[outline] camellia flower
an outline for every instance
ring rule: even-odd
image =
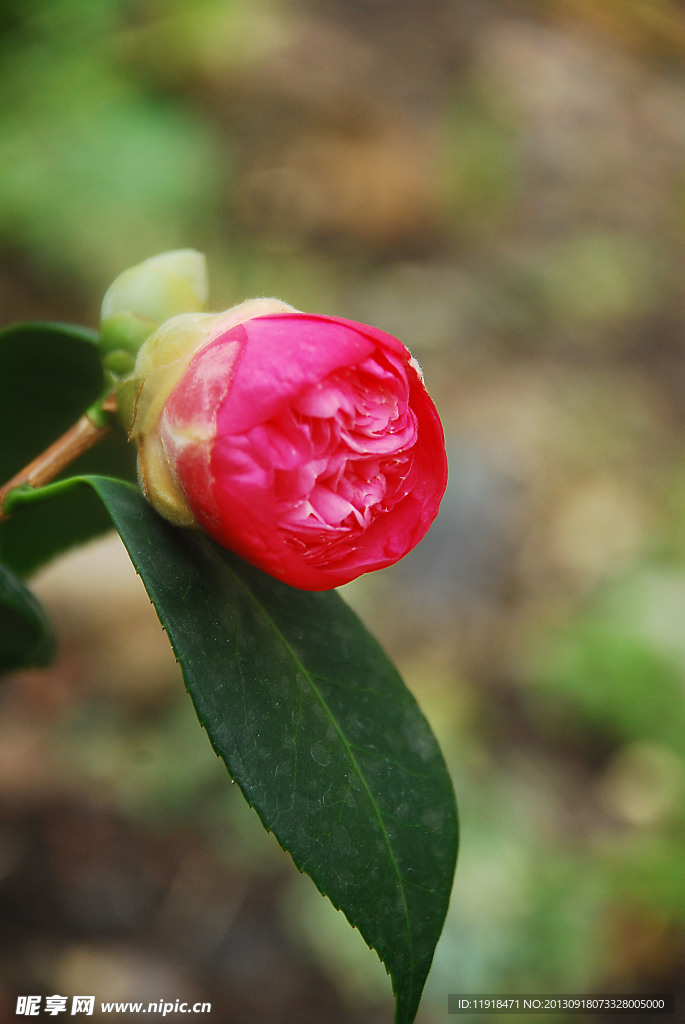
[[[175,524],[202,528],[219,543],[280,580],[303,589],[322,590],[344,584],[363,573],[395,563],[421,540],[435,517],[446,485],[447,467],[441,423],[416,363],[400,341],[377,329],[341,318],[304,314],[275,299],[251,300],[220,314],[189,313],[172,317],[151,334],[138,353],[134,374],[130,434],[138,443],[139,480],[146,496],[161,514]]]

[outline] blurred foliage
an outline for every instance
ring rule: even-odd
[[[451,460],[450,486],[438,521],[418,550],[399,565],[351,586],[347,595],[402,669],[447,752],[460,802],[464,838],[452,904],[422,1011],[424,1022],[443,1020],[448,991],[683,991],[685,828],[685,418],[684,414],[685,10],[672,0],[438,0],[428,8],[415,0],[27,0],[0,6],[0,290],[4,321],[40,316],[93,326],[103,290],[122,268],[169,246],[192,245],[209,253],[213,304],[226,306],[251,294],[275,294],[301,308],[367,320],[400,336],[418,356],[445,423]],[[7,812],[0,841],[7,961],[0,970],[0,988],[56,991],[65,977],[90,990],[95,962],[117,965],[121,999],[136,999],[131,949],[152,972],[172,962],[234,1021],[386,1022],[391,1012],[374,957],[300,879],[232,793],[196,726],[145,600],[101,548],[44,576],[38,590],[56,620],[63,653],[53,673],[20,675],[2,692],[0,793]],[[27,755],[42,750],[42,770]]]
[[[128,259],[133,238],[140,253],[159,248],[161,239],[171,249],[192,230],[197,219],[206,219],[217,196],[221,155],[210,133],[182,102],[170,103],[140,82],[116,58],[117,34],[123,30],[130,5],[116,0],[59,0],[35,0],[13,10],[6,30],[0,38],[2,126],[0,137],[0,230],[6,243],[34,251],[65,275],[76,275],[96,287],[105,273],[113,276]]]
[[[0,406],[0,436],[12,438],[12,444],[4,445],[0,453],[0,479],[8,480],[73,425],[102,390],[102,371],[94,333],[70,325],[28,322],[0,331],[0,380],[7,385]],[[7,518],[0,525],[0,555],[4,565],[23,576],[37,569],[71,547],[111,529],[111,521],[96,504],[81,500],[55,509],[37,509],[33,515]],[[108,475],[135,480],[135,456],[122,431],[112,431],[94,454],[86,452],[70,466],[66,475],[97,469]],[[16,386],[17,381],[24,382],[23,390]]]

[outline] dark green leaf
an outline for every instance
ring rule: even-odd
[[[397,998],[397,1022],[409,1024],[414,1018],[448,906],[457,849],[457,820],[452,787],[438,745],[417,704],[376,642],[336,592],[311,593],[293,589],[263,574],[198,533],[170,526],[153,511],[136,488],[119,481],[93,477],[84,479],[104,501],[168,633],[198,715],[214,747],[262,821],[284,847],[378,953],[390,973]],[[21,504],[56,495],[80,481],[75,480],[14,499]]]
[[[99,357],[94,333],[69,325],[46,323],[22,323],[0,331],[0,485],[29,463],[73,424],[100,394],[103,386]],[[41,506],[29,517],[19,517],[0,523],[0,551],[3,561],[19,574],[24,575],[73,545],[110,529],[112,523],[98,502],[75,502],[58,506]],[[128,447],[121,431],[112,432],[100,445],[75,462],[71,472],[101,472],[131,479],[134,474],[134,454]]]
[[[54,654],[54,639],[47,619],[38,601],[13,573],[0,564],[0,672],[8,672],[19,668],[48,665]]]

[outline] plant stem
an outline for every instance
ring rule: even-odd
[[[70,464],[105,437],[113,427],[117,407],[115,394],[111,393],[85,414],[59,438],[0,488],[0,522],[10,517],[2,511],[6,498],[13,489],[23,485],[38,487],[50,482]],[[97,413],[98,424],[90,416]]]

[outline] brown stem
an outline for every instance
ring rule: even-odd
[[[50,482],[64,469],[108,434],[113,427],[113,419],[98,426],[86,413],[58,439],[0,488],[0,522],[10,517],[2,512],[5,501],[10,491],[21,485],[27,484],[33,487],[38,487]],[[114,395],[110,395],[100,404],[103,413],[112,414],[116,411],[116,400]]]

